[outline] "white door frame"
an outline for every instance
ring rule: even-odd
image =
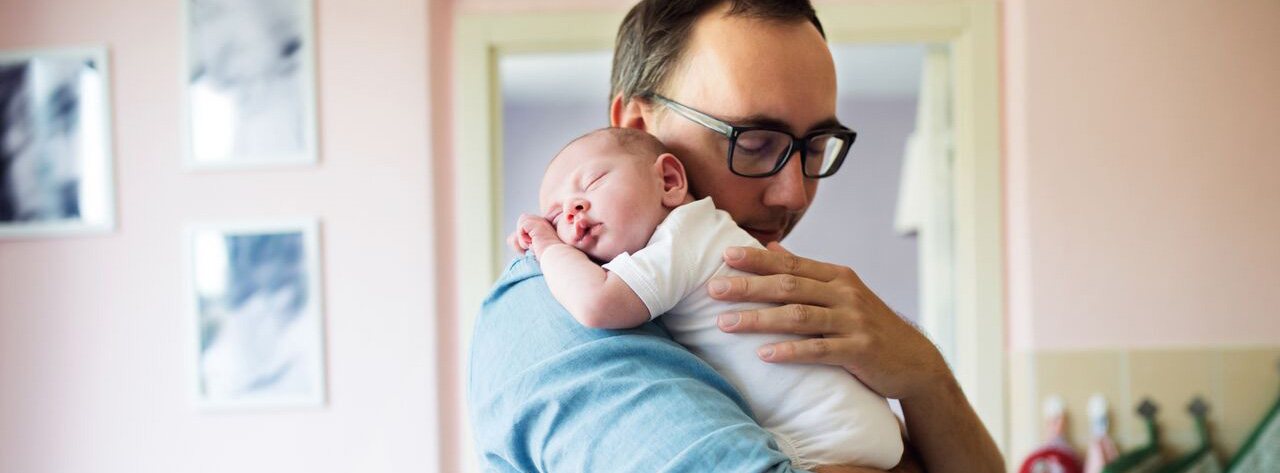
[[[953,167],[955,319],[953,370],[970,401],[1001,449],[1007,451],[1005,375],[1004,268],[998,65],[998,6],[994,0],[960,2],[906,2],[818,6],[818,13],[830,43],[936,43],[949,45],[953,65],[952,86],[955,150]],[[457,267],[460,348],[464,380],[474,319],[483,298],[500,273],[505,235],[500,235],[502,127],[498,58],[507,53],[610,50],[624,12],[461,14],[456,33],[459,99],[456,104]],[[462,426],[467,459],[471,459],[469,426]]]

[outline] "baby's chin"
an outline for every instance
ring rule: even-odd
[[[573,245],[585,253],[591,260],[599,264],[608,263],[623,253],[628,253],[632,254],[644,248],[647,243],[647,239],[632,238],[630,239],[639,241],[619,241],[618,237],[623,236],[616,233],[611,234],[607,232],[599,236],[599,240],[590,242],[586,247]]]
[[[598,264],[608,263],[622,253],[622,251],[617,251],[603,250],[597,247],[589,250],[583,250],[584,252],[590,259]]]
[[[580,248],[590,259],[599,264],[608,263],[620,255],[625,252],[634,254],[637,251],[643,248],[643,245],[633,249],[626,248],[626,245],[616,245],[613,241],[607,240],[603,240],[598,242],[589,249]]]

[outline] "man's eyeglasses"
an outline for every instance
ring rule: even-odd
[[[842,127],[812,131],[802,137],[796,137],[788,132],[766,126],[735,126],[655,93],[648,93],[645,97],[661,103],[680,115],[729,138],[728,161],[731,171],[738,176],[763,178],[776,174],[784,167],[792,154],[799,149],[804,177],[817,179],[831,176],[839,169],[857,135],[853,130]]]

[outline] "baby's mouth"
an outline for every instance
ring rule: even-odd
[[[573,244],[583,244],[586,239],[594,237],[599,233],[598,227],[602,224],[593,222],[586,218],[579,218],[574,226],[574,233]]]

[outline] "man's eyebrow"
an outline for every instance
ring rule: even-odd
[[[743,117],[726,117],[725,121],[737,126],[757,126],[794,132],[789,124],[778,118],[765,115],[752,115]],[[836,117],[832,116],[822,120],[813,125],[801,134],[817,130],[837,128],[846,128]]]

